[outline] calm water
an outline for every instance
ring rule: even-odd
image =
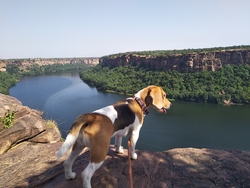
[[[212,104],[193,103],[181,102],[173,102],[172,108],[168,111],[166,115],[155,112],[154,109],[150,109],[150,113],[145,118],[144,124],[141,130],[139,139],[136,148],[141,150],[160,151],[176,148],[189,147],[223,149],[233,149],[250,151],[250,106],[243,105],[235,106],[228,106]],[[81,114],[93,111],[100,108],[114,103],[127,97],[122,95],[100,92],[81,81],[77,73],[65,73],[60,75],[44,76],[25,77],[16,85],[10,89],[10,95],[19,99],[23,104],[35,109],[43,111],[46,119],[55,119],[59,125],[63,137],[65,137],[71,125],[77,116]],[[126,147],[125,140],[122,145]]]

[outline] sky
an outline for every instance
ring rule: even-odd
[[[239,45],[250,45],[250,0],[128,0],[124,1],[112,0],[0,0],[0,59],[23,58],[56,58],[79,57],[99,57],[112,54],[133,51],[166,50],[198,48],[223,47]]]

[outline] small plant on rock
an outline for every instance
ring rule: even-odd
[[[0,118],[2,123],[4,124],[4,128],[6,129],[12,127],[13,125],[15,115],[16,111],[8,110],[6,111],[8,112],[6,112],[4,117]]]

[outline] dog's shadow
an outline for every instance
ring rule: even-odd
[[[63,163],[65,159],[60,161],[61,162],[55,161],[48,162],[48,166],[53,166],[47,170],[39,175],[28,177],[29,187],[49,188],[68,188],[66,187],[77,188],[82,187],[82,182],[81,173],[89,163],[89,158],[90,152],[89,150],[81,153],[75,161],[72,169],[76,174],[76,178],[72,180],[66,180],[64,176],[64,170]],[[123,154],[117,154],[113,145],[111,145],[105,160],[103,164],[94,174],[91,180],[92,187],[95,188],[114,188],[129,187],[128,170],[128,160],[127,151],[125,148]],[[120,185],[124,185],[121,187]]]

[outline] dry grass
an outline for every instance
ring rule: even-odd
[[[46,122],[47,128],[51,128],[58,132],[60,132],[58,126],[57,122],[53,120],[46,120]]]

